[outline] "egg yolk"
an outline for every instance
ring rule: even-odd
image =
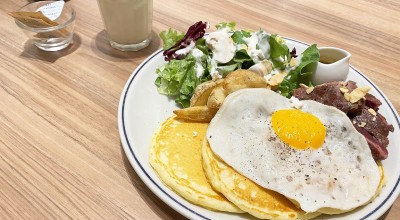
[[[272,127],[274,131],[283,142],[287,144],[293,148],[302,150],[309,148],[313,149],[317,149],[323,144],[326,134],[326,129],[322,122],[315,116],[297,109],[285,109],[276,111],[272,115],[271,121],[272,123]]]

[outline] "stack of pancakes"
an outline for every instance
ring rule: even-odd
[[[167,186],[187,200],[195,204],[211,210],[222,211],[236,213],[247,213],[261,219],[310,219],[322,214],[317,212],[311,213],[306,213],[288,199],[282,195],[273,191],[261,187],[249,179],[237,172],[214,154],[205,137],[208,123],[195,122],[177,119],[174,115],[166,120],[156,132],[153,137],[151,150],[150,161],[151,164],[161,179]]]

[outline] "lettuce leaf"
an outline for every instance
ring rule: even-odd
[[[247,61],[251,61],[251,62],[253,61],[245,49],[240,49],[242,50],[237,50],[234,56],[233,61],[237,63],[242,63]]]
[[[225,77],[231,72],[237,69],[241,65],[238,63],[232,63],[234,64],[219,66],[217,66],[216,69],[223,77]]]
[[[286,68],[286,65],[290,59],[290,53],[289,49],[285,43],[284,40],[275,34],[274,34],[269,37],[268,41],[270,45],[270,58],[275,68],[284,69]]]
[[[163,49],[165,50],[170,48],[174,45],[184,37],[184,33],[179,33],[171,28],[167,29],[169,30],[163,31],[159,34],[160,37],[163,41]]]
[[[223,29],[224,28],[228,28],[230,30],[234,30],[236,25],[236,22],[222,22],[216,25],[215,26],[217,30]]]
[[[158,92],[170,96],[174,96],[179,95],[182,86],[187,76],[188,70],[193,69],[194,61],[192,60],[185,59],[181,60],[172,60],[165,65],[161,67],[156,70],[156,74],[158,74],[158,76],[155,83],[158,88]]]
[[[190,103],[190,99],[195,89],[199,83],[199,79],[197,78],[196,73],[194,68],[191,68],[187,70],[185,79],[184,80],[179,91],[180,94],[179,95],[175,101],[177,103],[184,107],[189,107]]]
[[[210,52],[209,53],[209,49],[206,45],[206,41],[205,38],[201,38],[197,40],[196,43],[196,48],[202,51],[205,56],[209,56]]]
[[[241,50],[236,51],[235,55],[233,59],[234,63],[237,64],[237,68],[246,69],[247,69],[251,66],[255,64],[254,63],[251,57],[250,57],[245,49],[241,49]]]
[[[235,44],[239,45],[242,44],[246,44],[247,46],[246,40],[245,42],[244,38],[247,38],[251,36],[251,32],[244,30],[236,30],[238,31],[234,31],[231,37]]]
[[[291,97],[294,90],[298,88],[301,84],[312,85],[311,80],[312,75],[314,72],[320,56],[319,51],[316,44],[313,44],[304,51],[302,55],[300,64],[293,70],[290,71],[285,77],[280,85],[279,84],[278,90],[280,94],[286,97]]]
[[[191,55],[181,60],[173,60],[169,61],[166,65],[161,67],[156,70],[156,74],[158,74],[155,84],[157,87],[158,92],[174,98],[176,103],[184,107],[189,107],[190,103],[190,99],[196,87],[202,82],[209,80],[207,77],[209,75],[205,74],[199,79],[196,74],[195,63],[195,58]]]

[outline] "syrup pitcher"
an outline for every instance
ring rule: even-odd
[[[345,81],[347,77],[349,70],[349,61],[351,54],[343,49],[332,47],[319,47],[320,55],[320,59],[317,65],[316,70],[312,78],[312,83],[315,85],[323,84],[324,83],[334,81]]]

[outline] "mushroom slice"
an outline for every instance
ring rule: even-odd
[[[230,61],[234,56],[236,49],[236,48],[232,39],[229,34],[225,31],[216,31],[218,32],[214,32],[210,33],[206,39],[206,43],[207,47],[211,49],[213,54],[213,59],[219,63],[226,63]]]

